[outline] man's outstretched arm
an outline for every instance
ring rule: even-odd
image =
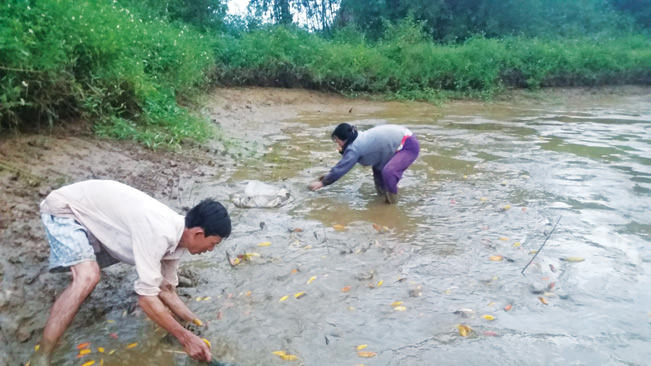
[[[198,325],[201,325],[202,322],[196,316],[179,297],[174,286],[168,284],[161,287],[161,291],[158,296],[161,301],[177,316],[183,320],[190,322],[193,322]]]
[[[211,358],[210,350],[207,344],[200,338],[179,324],[170,313],[164,303],[161,301],[160,296],[147,296],[139,295],[139,304],[144,311],[154,322],[177,338],[184,347],[185,352],[191,357],[200,361],[209,361]],[[178,300],[190,315],[186,314],[190,318],[194,316],[179,299]],[[170,307],[175,313],[184,319],[187,319],[178,313]]]

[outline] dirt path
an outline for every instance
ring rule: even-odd
[[[304,113],[317,114],[323,112],[354,113],[368,113],[402,104],[395,102],[377,102],[347,99],[343,97],[301,90],[244,88],[214,90],[208,97],[205,113],[222,128],[227,139],[212,142],[200,147],[185,148],[180,151],[151,151],[129,142],[98,140],[83,128],[78,128],[73,132],[56,129],[45,133],[27,133],[0,137],[0,365],[16,365],[25,362],[39,338],[54,299],[69,281],[66,275],[54,275],[47,273],[48,248],[38,214],[38,203],[53,189],[68,183],[89,179],[114,179],[143,190],[180,212],[188,208],[193,198],[193,185],[198,177],[217,177],[224,179],[230,176],[237,161],[233,150],[253,141],[259,149],[265,145],[264,136],[281,131],[287,120]],[[126,265],[103,275],[103,280],[75,320],[76,323],[92,321],[93,317],[116,307],[131,308],[135,302],[127,277],[133,274],[134,270]],[[546,95],[556,99],[565,96],[580,98],[581,92],[560,90]],[[649,93],[649,88],[631,93]],[[461,104],[478,102],[453,102]]]

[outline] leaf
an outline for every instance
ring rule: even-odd
[[[193,321],[194,324],[198,326],[203,326],[204,323],[199,319],[197,318],[196,317]]]
[[[91,350],[87,348],[83,349],[81,349],[77,355],[76,358],[80,358],[87,354],[91,353]]]
[[[383,280],[380,280],[377,285],[377,287],[381,287],[383,284]]]
[[[211,297],[209,296],[204,296],[206,297],[202,298],[202,301],[207,301],[211,299]]]
[[[584,258],[580,257],[564,257],[566,258],[562,258],[561,260],[569,262],[581,262],[585,260]]]
[[[293,228],[295,229],[290,229],[290,232],[303,232],[303,229],[299,228]]]
[[[495,319],[495,317],[491,315],[485,314],[486,315],[482,315],[481,317],[487,320],[490,320],[491,321]]]
[[[297,360],[298,358],[297,356],[289,354],[284,355],[280,356],[281,359],[291,361]]]
[[[271,353],[278,356],[284,356],[288,354],[284,351],[275,351]]]
[[[112,350],[107,354],[111,355],[114,354],[116,350],[114,349]]]
[[[282,297],[281,297],[279,301],[280,302],[282,302],[288,299],[288,296],[286,295]]]
[[[510,205],[506,205],[501,209],[505,211],[510,209],[511,207]]]
[[[402,306],[398,306],[394,307],[394,311],[406,311],[407,309],[406,307],[401,305]]]
[[[245,294],[246,297],[251,296],[252,292],[253,291],[247,291]]]
[[[389,305],[392,306],[398,306],[403,304],[403,302],[401,301],[395,301],[397,302],[393,302],[393,303]]]
[[[512,306],[512,304],[509,304],[504,307],[504,311],[508,311],[511,310]]]
[[[386,226],[381,226],[374,223],[372,225],[374,229],[380,233],[388,232],[389,230],[390,229]]]
[[[317,277],[318,276],[312,276],[307,282],[306,284],[309,284],[313,282]]]
[[[513,245],[513,247],[518,247],[522,244],[519,242],[515,242]]]
[[[540,301],[542,303],[546,305],[548,304],[548,303],[546,299],[542,297],[538,297],[538,298]]]
[[[266,247],[271,245],[271,242],[262,242],[258,244],[258,247]]]
[[[344,231],[346,229],[345,226],[336,224],[337,225],[333,225],[333,228],[337,231]]]
[[[247,252],[242,255],[243,260],[249,261],[253,258],[251,257],[258,257],[261,255],[258,253],[249,253]]]
[[[93,360],[89,361],[88,361],[82,364],[82,366],[90,366],[95,364],[95,361]]]
[[[211,344],[206,338],[202,338],[202,339],[206,344],[209,348],[211,348]]]
[[[298,269],[292,269],[291,273],[294,274],[298,273]]]
[[[499,261],[503,260],[503,256],[501,255],[497,255],[489,257],[490,260],[493,261]]]
[[[341,292],[344,292],[345,293],[350,291],[351,290],[351,286],[346,286],[342,288]]]
[[[36,352],[39,351],[40,347],[40,344],[36,344],[34,348]]]
[[[98,347],[98,352],[100,353],[104,353],[104,351],[105,351],[103,347]]]
[[[369,358],[374,357],[377,355],[375,352],[361,351],[359,353],[358,351],[358,356],[361,357]]]
[[[462,324],[458,324],[457,327],[461,336],[466,337],[467,337],[470,332],[472,331],[472,328],[466,325]]]
[[[505,237],[500,237],[499,240],[504,241],[509,241],[509,239]]]
[[[90,344],[90,342],[83,342],[85,343],[81,343],[76,346],[77,349],[80,350],[86,348],[88,348]]]
[[[294,293],[294,297],[297,299],[299,299],[305,296],[306,294],[303,292],[299,292],[295,294]]]
[[[356,347],[356,351],[357,349],[358,351],[368,347],[368,345],[366,344],[361,344],[363,345],[359,345]]]
[[[128,349],[130,349],[135,347],[139,344],[137,343],[132,343],[128,345],[125,347]]]

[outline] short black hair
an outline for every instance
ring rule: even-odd
[[[336,137],[343,141],[347,141],[351,136],[353,134],[356,132],[356,129],[351,125],[347,123],[340,123],[335,129],[331,135],[331,137],[332,141]]]
[[[221,203],[210,198],[203,200],[189,211],[185,217],[185,227],[189,229],[196,227],[200,227],[203,229],[205,236],[212,236],[217,235],[223,238],[230,236],[231,232],[231,221],[227,211]]]

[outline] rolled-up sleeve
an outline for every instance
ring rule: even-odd
[[[134,260],[138,278],[134,284],[134,289],[137,294],[145,296],[157,296],[160,291],[160,287],[164,279],[162,269],[163,266],[161,262],[168,246],[165,236],[160,233],[154,233],[152,227],[147,223],[141,223],[139,226],[131,228]]]
[[[163,277],[163,281],[162,285],[170,284],[174,287],[178,287],[178,270],[179,260],[161,260],[161,272]]]

